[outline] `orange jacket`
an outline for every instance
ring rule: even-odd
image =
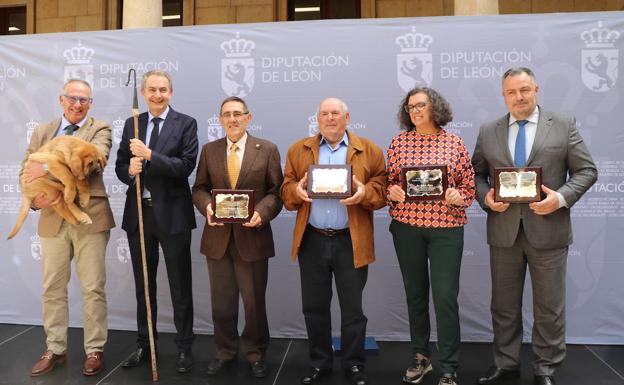
[[[359,204],[347,206],[350,234],[351,235],[355,269],[367,265],[375,260],[374,249],[373,211],[386,206],[385,196],[387,175],[383,153],[379,147],[371,141],[347,131],[349,144],[347,154],[347,163],[352,166],[352,175],[365,185],[365,197]],[[303,139],[295,143],[289,148],[285,169],[284,181],[281,187],[281,196],[285,207],[290,211],[298,210],[293,234],[292,257],[295,261],[309,219],[310,211],[310,204],[300,199],[295,192],[298,181],[303,178],[309,166],[318,163],[319,153],[320,134],[313,137]]]

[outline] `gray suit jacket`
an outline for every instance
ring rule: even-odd
[[[273,238],[270,221],[278,215],[282,208],[282,202],[279,192],[283,179],[279,152],[275,144],[252,136],[248,133],[242,164],[236,186],[231,186],[228,175],[226,150],[227,142],[224,138],[205,144],[202,149],[195,182],[192,190],[193,204],[206,217],[206,206],[212,201],[211,189],[245,189],[254,190],[254,210],[258,212],[262,220],[260,228],[245,227],[240,224],[226,224],[222,226],[210,226],[206,223],[203,231],[200,252],[208,258],[217,260],[223,258],[232,237],[241,258],[247,262],[253,262],[269,258],[275,255]]]
[[[497,120],[483,125],[480,130],[472,160],[475,173],[478,202],[487,213],[487,240],[490,245],[498,247],[509,247],[513,245],[517,236],[521,218],[524,231],[529,242],[534,248],[555,248],[564,247],[572,243],[572,234],[569,209],[597,180],[597,169],[576,127],[575,118],[547,111],[540,108],[539,118],[535,139],[527,161],[527,166],[542,166],[542,184],[560,193],[565,198],[568,208],[563,207],[548,215],[542,216],[534,214],[527,204],[513,204],[504,212],[500,213],[490,210],[485,204],[485,196],[494,183],[492,176],[496,167],[513,167],[514,163],[508,147],[508,131],[509,114]]]
[[[106,190],[103,180],[102,173],[89,178],[90,194],[91,198],[87,207],[82,209],[92,218],[93,224],[75,226],[77,230],[84,233],[94,233],[110,229],[115,226],[113,215],[110,207]],[[94,144],[107,158],[112,144],[110,127],[106,122],[88,117],[86,123],[73,135]],[[51,122],[40,125],[35,129],[22,164],[22,169],[29,155],[54,138],[62,120],[58,118]],[[52,237],[57,235],[64,220],[51,208],[41,210],[38,228],[39,235],[43,237]]]

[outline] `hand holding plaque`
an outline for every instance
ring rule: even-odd
[[[418,166],[407,166],[401,167],[401,177],[403,190],[405,191],[405,201],[428,200],[444,200],[446,190],[448,186],[447,165],[420,165]]]
[[[248,222],[252,217],[254,213],[254,190],[214,189],[213,189],[211,193],[212,195],[212,207],[213,213],[212,221],[218,223],[235,223]]]
[[[352,195],[351,170],[351,165],[311,165],[308,170],[307,191],[309,197],[313,199],[326,199],[347,198]]]
[[[536,202],[541,200],[541,167],[504,167],[502,168],[495,168],[494,176],[495,184],[495,202],[518,203],[523,203]]]

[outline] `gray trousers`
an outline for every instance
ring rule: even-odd
[[[506,369],[519,369],[520,353],[523,333],[522,308],[522,299],[527,265],[530,273],[533,295],[533,316],[532,345],[535,356],[533,367],[535,375],[551,375],[564,359],[566,350],[565,337],[565,283],[568,248],[536,249],[529,244],[521,227],[515,243],[510,247],[490,247],[490,257],[492,284],[492,298],[491,307],[494,335],[493,352],[495,366]]]

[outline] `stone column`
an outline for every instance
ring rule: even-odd
[[[123,29],[144,28],[155,28],[162,27],[162,0],[127,0],[123,2]]]
[[[499,14],[498,0],[454,0],[454,7],[455,15],[486,15]]]

